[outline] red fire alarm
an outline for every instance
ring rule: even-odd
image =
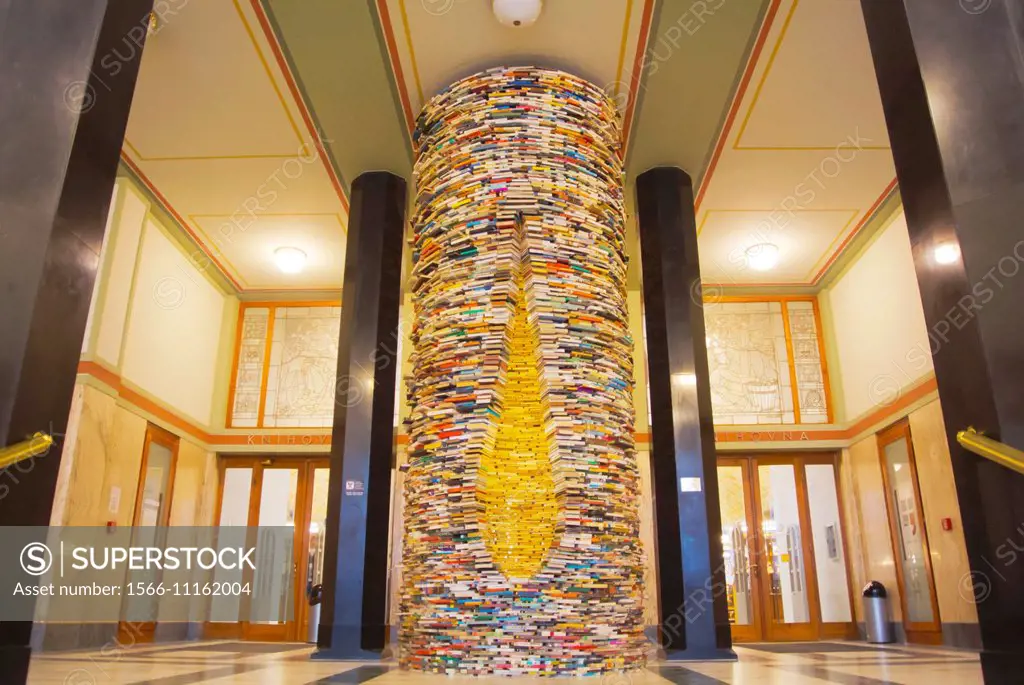
[[[941,520],[941,526],[943,531],[952,531],[953,527],[952,519],[947,517]]]

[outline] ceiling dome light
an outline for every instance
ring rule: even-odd
[[[498,20],[506,26],[519,27],[532,25],[539,17],[542,7],[542,0],[493,0],[492,9]]]
[[[943,243],[936,246],[933,251],[934,260],[939,264],[944,265],[954,264],[959,260],[961,252],[958,244],[954,242]]]
[[[302,272],[305,268],[307,257],[306,252],[294,247],[281,247],[274,251],[274,259],[277,266],[283,273],[290,274],[296,274]]]
[[[770,243],[761,243],[752,246],[746,249],[745,253],[747,265],[752,269],[759,271],[769,271],[777,265],[779,256],[779,249],[777,245]]]

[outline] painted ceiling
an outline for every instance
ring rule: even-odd
[[[205,0],[185,3],[159,17],[146,46],[122,156],[122,160],[230,284],[244,297],[288,291],[337,293],[342,283],[350,182],[363,171],[386,170],[411,178],[410,130],[421,104],[459,77],[498,64],[538,64],[572,71],[602,86],[619,103],[627,139],[627,184],[648,167],[679,165],[694,178],[702,271],[705,282],[724,288],[778,290],[817,289],[857,241],[870,232],[895,189],[895,173],[858,3],[811,0],[547,0],[537,24],[515,29],[498,24],[485,0]],[[310,258],[302,274],[283,274],[273,265],[273,251],[282,246],[300,247]],[[767,241],[779,247],[779,264],[768,272],[751,269],[745,257],[747,248]]]

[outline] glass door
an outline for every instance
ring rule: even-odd
[[[757,527],[753,513],[748,463],[743,459],[720,459],[717,468],[719,485],[723,551],[729,619],[734,640],[746,642],[762,640],[760,593],[757,588],[760,582],[758,558]]]
[[[131,547],[161,547],[164,541],[160,537],[170,521],[172,491],[179,443],[178,437],[151,423],[147,428],[141,462],[139,485],[137,491],[131,536]],[[136,596],[125,599],[123,618],[119,625],[118,632],[121,638],[132,641],[124,644],[153,641],[158,615],[160,598],[155,596]],[[130,571],[128,579],[131,583],[139,582],[147,584],[160,582],[160,571]]]
[[[293,529],[294,535],[290,541],[272,539],[270,530],[260,531],[261,556],[257,571],[244,578],[224,578],[251,583],[252,596],[248,598],[217,598],[221,604],[232,603],[217,615],[247,615],[246,607],[241,602],[259,603],[261,621],[235,622],[210,622],[206,624],[205,637],[213,639],[239,638],[266,641],[306,641],[309,617],[308,598],[312,587],[322,582],[327,515],[329,463],[326,458],[284,457],[221,457],[221,494],[217,520],[220,526],[285,527]]]
[[[811,608],[816,599],[813,579],[809,578],[806,530],[801,504],[804,485],[796,463],[768,463],[759,458],[755,470],[757,509],[760,519],[761,557],[766,565],[762,578],[762,592],[765,599],[765,637],[770,640],[813,640],[818,638],[818,626]]]
[[[296,608],[301,600],[296,582],[298,568],[297,561],[301,552],[301,535],[293,535],[291,539],[274,536],[272,530],[260,530],[260,558],[253,576],[251,602],[259,605],[266,620],[245,622],[242,636],[247,639],[283,641],[295,639]],[[303,510],[300,494],[304,492],[304,464],[290,464],[285,460],[265,459],[258,465],[253,486],[256,504],[250,524],[261,528],[288,527],[300,532],[296,518]]]
[[[222,459],[219,498],[220,502],[217,523],[218,527],[248,527],[254,503],[252,496],[255,466],[249,458],[237,459]],[[211,597],[211,616],[242,616],[243,596],[226,594]],[[208,621],[204,628],[204,636],[209,639],[236,639],[242,637],[242,623],[235,621]],[[251,577],[247,577],[250,572],[237,569],[227,570],[217,568],[213,580],[217,582],[251,582]]]
[[[842,518],[834,455],[805,455],[784,457],[750,457],[719,459],[718,468],[723,547],[729,615],[734,641],[802,641],[849,637],[855,634],[847,561],[843,541]]]
[[[305,640],[309,634],[311,614],[308,600],[315,588],[323,583],[323,575],[325,556],[329,478],[329,468],[327,459],[309,464],[310,474],[308,481],[308,493],[309,509],[308,524],[305,528],[306,536],[302,558],[305,562],[299,572],[303,585],[303,593],[298,622],[299,629],[298,640]]]
[[[889,521],[901,600],[904,626],[908,641],[936,644],[942,644],[941,627],[922,503],[919,488],[909,423],[904,420],[879,434],[879,444]]]

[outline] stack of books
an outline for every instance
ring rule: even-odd
[[[620,128],[614,103],[594,85],[564,72],[528,67],[492,69],[461,80],[433,99],[420,114],[415,134],[417,203],[413,244],[414,327],[405,508],[400,643],[402,664],[415,669],[453,674],[583,675],[643,666],[642,585],[643,552],[639,532],[639,477],[634,446],[633,367],[626,304],[626,268]]]

